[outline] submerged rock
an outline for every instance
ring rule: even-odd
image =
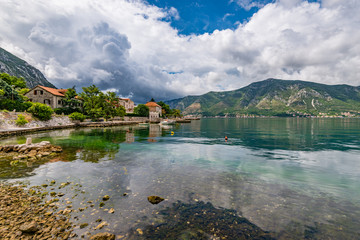
[[[149,202],[153,204],[157,204],[163,201],[164,199],[164,198],[157,196],[148,196],[148,198],[147,198]]]
[[[105,226],[109,225],[108,224],[105,220],[104,222],[102,222],[97,226],[94,228],[94,230],[101,229]]]
[[[19,230],[24,233],[34,233],[38,231],[39,229],[39,228],[36,222],[32,222],[30,223],[24,223],[24,224],[20,226]]]
[[[102,201],[106,201],[110,199],[110,196],[109,195],[105,195],[102,199],[104,200]]]
[[[103,232],[105,233],[99,233],[94,235],[90,237],[90,240],[115,240],[115,235],[107,232]]]
[[[130,234],[129,239],[143,239],[240,239],[254,239],[271,240],[275,239],[272,234],[263,230],[259,227],[249,221],[245,218],[239,216],[236,211],[230,209],[216,208],[210,203],[205,203],[200,201],[195,203],[189,204],[180,202],[174,203],[172,207],[168,207],[160,212],[161,217],[157,223],[146,226],[145,227],[140,224],[138,226],[134,226]],[[142,230],[139,232],[140,226]]]

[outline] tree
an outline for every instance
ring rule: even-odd
[[[118,100],[118,99],[115,93],[113,92],[108,92],[105,94],[101,92],[99,95],[102,104],[101,105],[105,119],[108,119],[116,115],[116,107]]]
[[[23,100],[19,95],[19,93],[10,85],[5,81],[1,79],[0,80],[0,89],[1,89],[3,93],[1,97],[7,99],[13,100],[20,101],[22,102]]]
[[[171,114],[171,110],[169,106],[169,105],[166,104],[162,101],[156,103],[158,104],[158,105],[162,107],[162,115],[166,117],[167,115]]]
[[[172,109],[172,115],[176,117],[182,117],[181,111],[178,109]]]
[[[138,106],[134,108],[134,113],[138,115],[139,116],[148,117],[149,115],[149,109],[146,105],[142,104],[139,104]]]
[[[1,73],[0,75],[0,79],[1,79],[7,83],[8,85],[12,86],[16,89],[19,89],[26,88],[26,83],[24,79],[22,78],[18,78],[14,76],[10,76],[9,74],[5,73]]]
[[[116,109],[116,113],[115,116],[117,116],[121,117],[125,116],[126,112],[126,111],[125,107],[120,105],[120,107],[119,105]]]
[[[74,86],[73,88],[69,88],[65,93],[65,97],[63,100],[63,104],[64,108],[66,108],[66,112],[69,113],[75,112],[78,111],[78,107],[77,106],[79,102],[80,101],[76,99],[77,94]]]
[[[153,99],[155,98],[151,98],[150,102],[157,102]]]
[[[98,95],[101,93],[99,89],[94,85],[92,85],[88,87],[83,87],[83,92],[79,95],[81,100],[83,100],[83,102],[84,112],[93,120],[95,120],[102,116],[102,102],[100,101],[104,100]]]

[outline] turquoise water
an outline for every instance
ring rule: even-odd
[[[10,166],[9,162],[1,161],[0,179],[12,181],[26,181],[33,185],[38,185],[54,180],[58,182],[71,182],[69,187],[55,191],[62,191],[66,194],[59,203],[60,209],[70,200],[73,208],[88,206],[87,201],[92,201],[96,206],[72,214],[73,222],[86,222],[90,224],[86,229],[76,229],[79,236],[87,232],[96,233],[91,227],[96,226],[95,220],[100,218],[109,223],[106,229],[120,236],[131,239],[129,233],[158,224],[164,224],[165,218],[160,212],[177,201],[193,204],[210,202],[215,208],[235,210],[238,214],[279,239],[301,239],[305,238],[322,239],[360,239],[360,209],[360,119],[338,119],[261,118],[257,119],[204,119],[187,124],[163,128],[159,125],[115,127],[102,129],[76,129],[38,133],[25,136],[3,139],[1,144],[23,143],[27,137],[31,136],[35,142],[47,140],[64,148],[64,152],[53,160],[28,165]],[[166,199],[159,204],[151,205],[147,200],[148,195],[157,195]],[[112,196],[102,209],[98,207],[101,197],[106,194]],[[109,208],[114,208],[115,214],[108,213]]]

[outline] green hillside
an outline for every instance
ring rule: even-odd
[[[172,100],[166,102],[172,108],[178,108],[185,114],[192,114],[206,116],[221,116],[250,115],[281,116],[304,115],[340,115],[345,112],[349,112],[356,115],[360,112],[360,87],[355,87],[347,85],[329,85],[296,80],[297,81],[290,80],[269,79],[262,81],[253,83],[243,88],[234,91],[218,92],[211,92],[198,96],[189,96],[179,99]]]
[[[55,88],[55,86],[49,82],[39,70],[30,65],[25,61],[21,59],[1,48],[0,49],[0,73],[3,72],[7,73],[12,76],[21,77],[25,79],[28,88],[32,88],[38,85]]]

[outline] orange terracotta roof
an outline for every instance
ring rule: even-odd
[[[130,100],[129,98],[119,98],[119,100],[131,101]]]
[[[160,107],[161,109],[161,106],[154,102],[147,102],[145,105],[149,107]]]
[[[56,89],[52,88],[39,85],[37,86],[49,92],[54,95],[64,97],[66,96],[64,95],[67,90],[68,89]]]

